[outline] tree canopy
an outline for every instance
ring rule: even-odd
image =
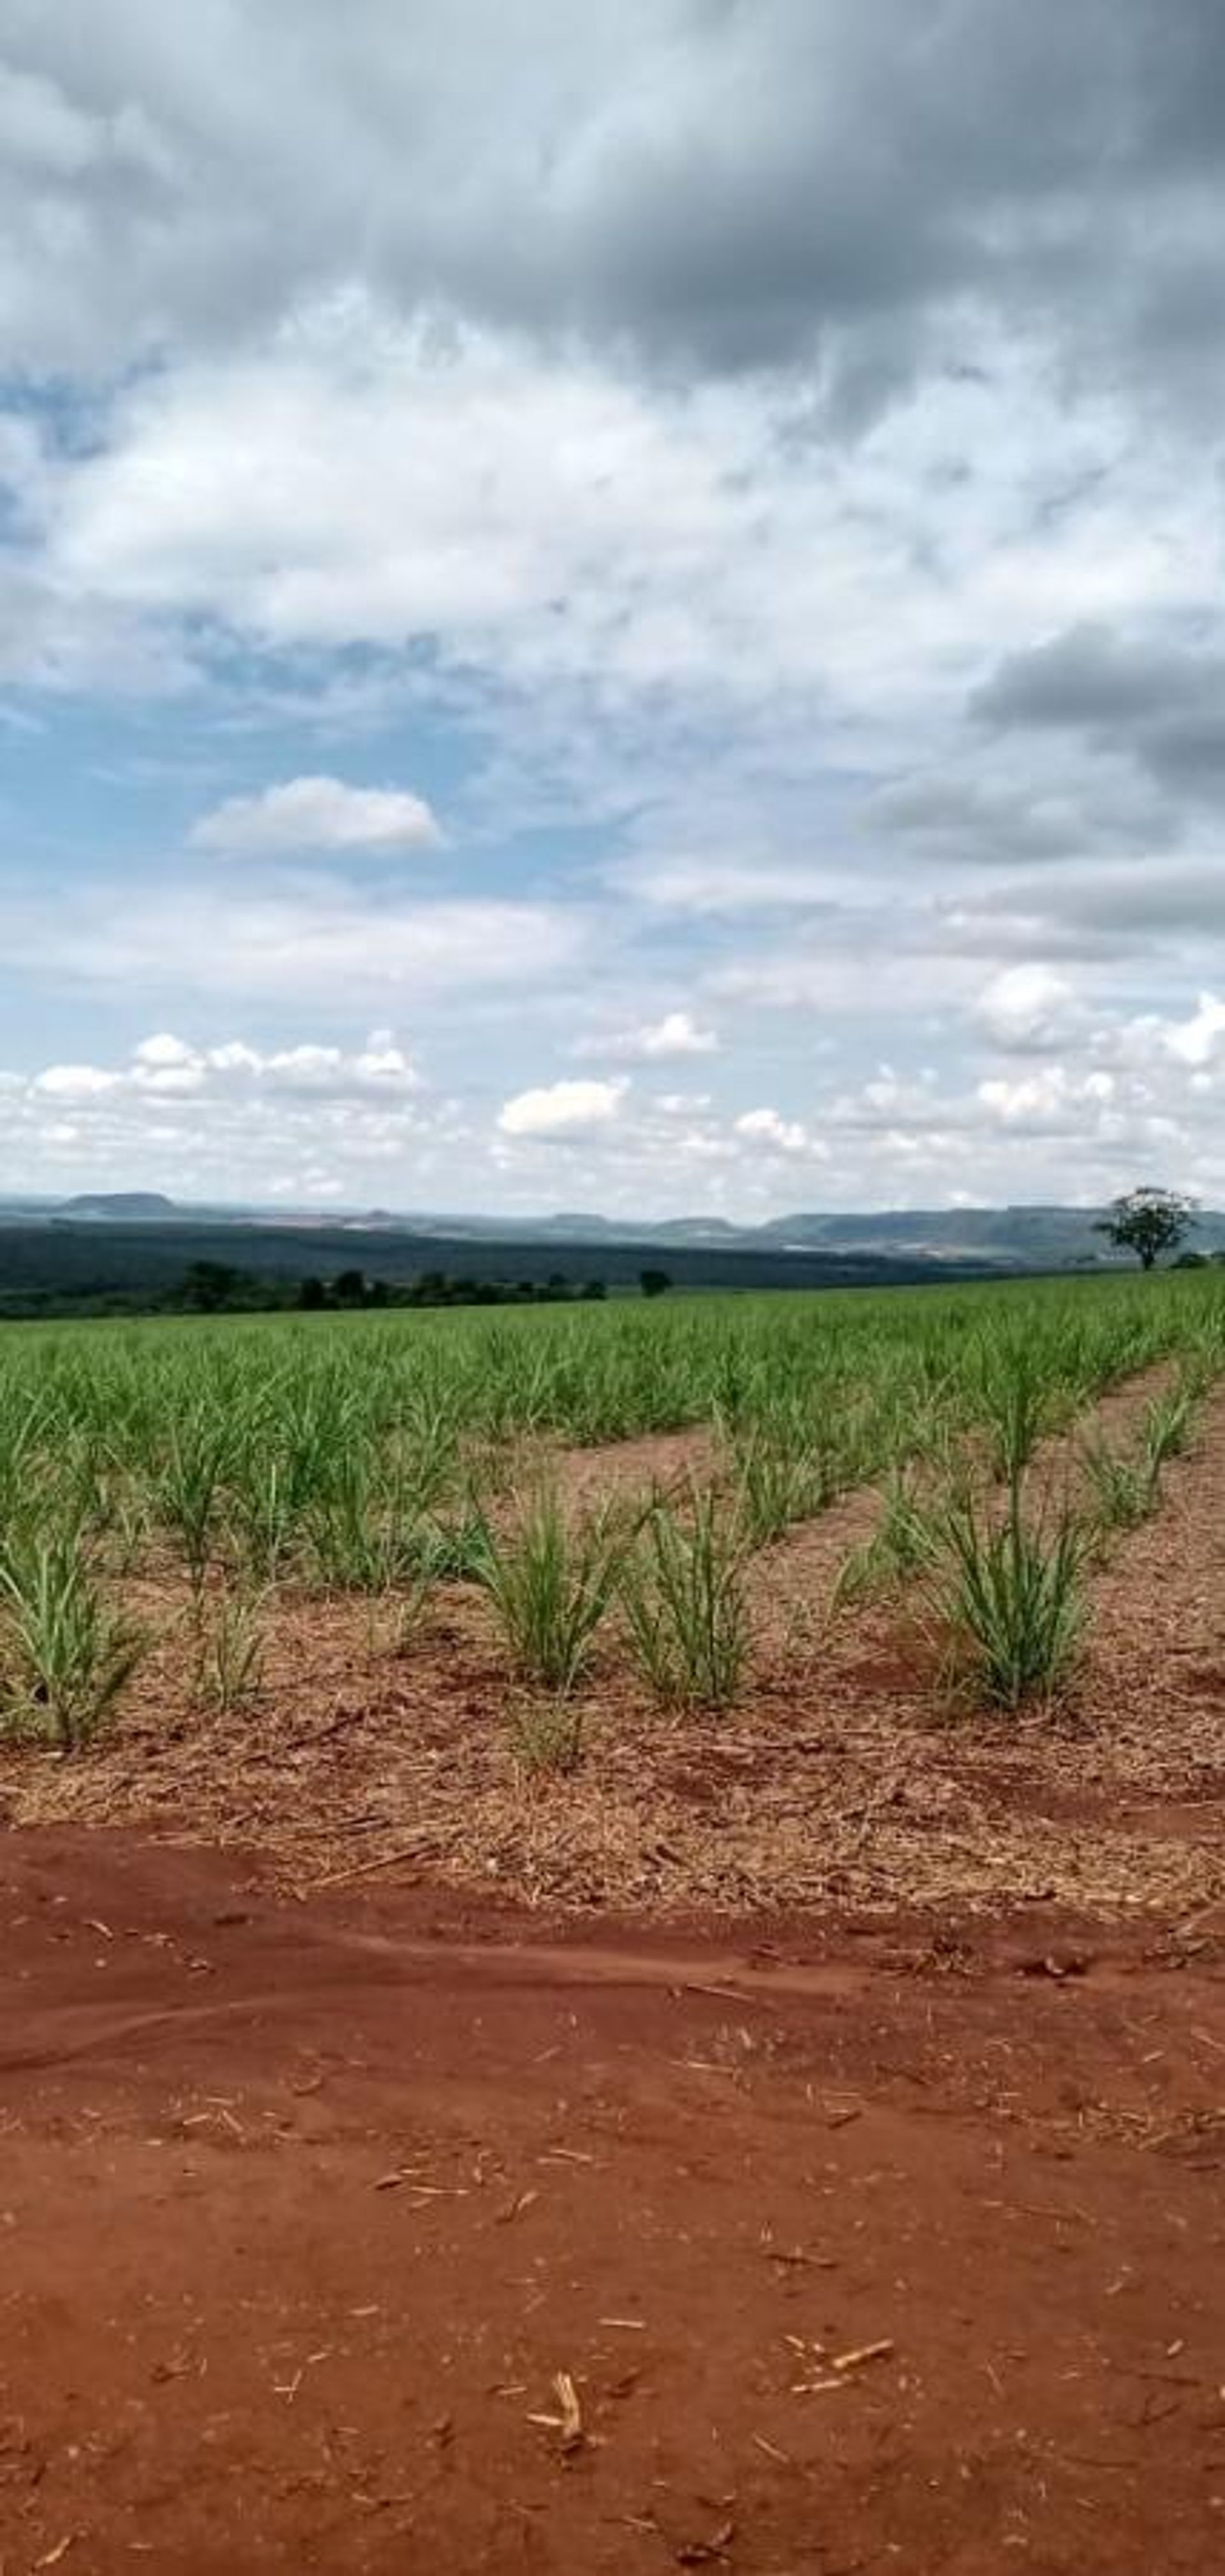
[[[1197,1221],[1194,1202],[1182,1193],[1146,1184],[1120,1196],[1095,1230],[1105,1235],[1116,1247],[1134,1252],[1145,1270],[1151,1269],[1162,1253],[1176,1250]]]

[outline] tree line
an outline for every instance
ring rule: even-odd
[[[190,1265],[179,1284],[155,1301],[160,1311],[208,1313],[268,1311],[337,1312],[406,1308],[519,1306],[601,1302],[608,1296],[607,1284],[600,1276],[572,1282],[556,1271],[542,1281],[479,1280],[431,1269],[407,1283],[369,1277],[359,1268],[348,1268],[329,1279],[313,1274],[294,1282],[259,1277],[217,1260],[200,1260]],[[673,1284],[668,1272],[649,1266],[637,1275],[641,1296],[652,1299],[668,1292]]]

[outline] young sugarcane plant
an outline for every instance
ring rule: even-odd
[[[588,1665],[596,1633],[614,1597],[626,1541],[625,1514],[612,1505],[571,1521],[555,1485],[545,1484],[530,1497],[511,1530],[503,1535],[487,1524],[482,1552],[471,1568],[495,1608],[515,1669],[521,1676],[560,1696],[572,1691]]]
[[[694,1488],[684,1515],[662,1500],[647,1517],[638,1546],[626,1560],[620,1589],[637,1668],[664,1707],[726,1710],[740,1694],[751,1640],[746,1583],[747,1543],[739,1518],[723,1509],[710,1492]]]
[[[952,1639],[954,1655],[977,1698],[990,1709],[1013,1714],[1028,1702],[1052,1702],[1069,1677],[1081,1644],[1084,1620],[1083,1576],[1091,1534],[1066,1506],[1055,1513],[1026,1514],[1023,1474],[1016,1470],[1010,1478],[1005,1511],[993,1522],[971,1499],[951,1507],[943,1519],[944,1559],[929,1588]]]
[[[211,1605],[209,1616],[201,1621],[196,1666],[196,1683],[200,1696],[221,1715],[230,1715],[254,1702],[262,1685],[265,1655],[265,1637],[260,1596],[246,1591],[218,1594]]]
[[[143,1654],[143,1636],[105,1602],[91,1573],[77,1536],[32,1537],[0,1558],[0,1596],[11,1685],[8,1716],[20,1731],[50,1732],[64,1752],[86,1748],[106,1720]]]

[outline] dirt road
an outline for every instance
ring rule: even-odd
[[[242,2571],[456,2571],[456,2576],[644,2576],[701,2565],[757,2576],[850,2576],[855,2571],[1171,2576],[1225,2564],[1225,1940],[1212,1920],[1163,1938],[1052,1925],[1038,1909],[988,1935],[835,1925],[760,1938],[543,1925],[408,1891],[298,1905],[262,1894],[235,1860],[81,1830],[0,1835],[0,2569],[242,2576]]]

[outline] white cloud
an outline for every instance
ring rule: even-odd
[[[268,787],[259,794],[233,797],[196,823],[190,836],[194,846],[231,855],[253,857],[321,851],[334,854],[386,855],[439,847],[443,835],[428,803],[409,790],[356,788],[329,776],[305,776]]]
[[[134,1050],[135,1064],[156,1068],[191,1067],[196,1061],[193,1050],[180,1039],[168,1032],[160,1032],[139,1043]]]
[[[347,1097],[359,1092],[394,1094],[417,1090],[421,1078],[405,1051],[387,1030],[374,1031],[364,1048],[349,1052],[335,1045],[312,1042],[264,1051],[236,1039],[198,1048],[164,1030],[134,1045],[128,1065],[113,1069],[87,1065],[50,1067],[33,1078],[32,1090],[62,1099],[110,1096],[125,1091],[138,1096],[179,1082],[242,1094],[256,1089]]]
[[[1005,969],[988,981],[975,1004],[974,1016],[984,1033],[999,1047],[1019,1051],[1041,1050],[1058,1044],[1066,1038],[1075,1006],[1075,995],[1067,980],[1042,964],[1023,963]]]
[[[729,917],[792,910],[811,910],[829,898],[837,880],[832,867],[765,856],[755,860],[744,855],[703,852],[659,856],[644,852],[619,861],[608,872],[611,886],[651,910],[693,916]]]
[[[25,1187],[40,1187],[64,1164],[80,1186],[156,1186],[183,1197],[273,1197],[285,1193],[305,1203],[314,1197],[353,1198],[364,1179],[384,1197],[388,1171],[403,1176],[451,1132],[447,1111],[423,1097],[423,1081],[409,1054],[390,1031],[381,1028],[355,1049],[313,1041],[265,1049],[234,1038],[198,1045],[164,1030],[138,1042],[121,1065],[53,1065],[31,1076],[2,1076],[9,1153]]]
[[[584,952],[588,926],[577,908],[508,900],[411,901],[390,892],[377,901],[352,885],[324,877],[268,892],[244,880],[150,887],[136,901],[129,887],[93,883],[0,892],[0,944],[11,971],[46,977],[61,994],[68,987],[207,996],[230,1005],[264,999],[299,1008],[391,1013],[428,997],[481,995],[504,987],[534,993],[577,964]]]
[[[826,1160],[828,1148],[819,1140],[811,1137],[803,1125],[797,1121],[785,1118],[773,1106],[764,1106],[741,1114],[734,1122],[737,1135],[777,1153]]]
[[[618,1116],[627,1087],[623,1079],[608,1081],[562,1080],[550,1085],[527,1090],[504,1102],[496,1122],[501,1133],[514,1137],[537,1137],[577,1133],[605,1127]]]
[[[578,1055],[631,1063],[652,1063],[714,1054],[719,1047],[716,1031],[700,1024],[689,1010],[677,1009],[665,1013],[659,1020],[614,1032],[605,1039],[596,1034],[578,1040],[573,1051]]]
[[[632,373],[573,344],[533,347],[511,331],[407,324],[374,291],[304,302],[256,349],[188,359],[123,386],[88,453],[45,453],[22,471],[35,538],[23,554],[60,623],[104,610],[118,621],[222,624],[262,650],[377,645],[396,652],[420,638],[448,669],[483,668],[531,710],[544,688],[598,679],[607,695],[589,714],[598,732],[612,704],[658,691],[656,722],[684,705],[730,711],[765,742],[815,745],[813,723],[838,727],[838,757],[881,767],[883,719],[908,729],[889,745],[893,763],[960,708],[984,649],[1020,647],[1075,594],[1084,616],[1190,608],[1202,599],[1209,466],[1189,467],[1176,491],[1158,460],[1139,450],[1116,472],[1117,419],[1104,402],[1087,403],[1074,424],[1024,339],[987,336],[979,374],[933,374],[881,419],[863,445],[815,449],[797,421],[795,389],[753,376],[692,386]],[[1043,519],[1040,504],[1075,472],[1085,479],[1081,508]],[[951,477],[947,457],[991,451],[994,470]],[[11,649],[47,649],[26,605]],[[779,875],[767,834],[756,871],[764,899]],[[1160,517],[1161,545],[1136,533]]]
[[[33,1087],[35,1091],[50,1098],[66,1101],[84,1101],[101,1096],[114,1088],[118,1077],[93,1066],[81,1064],[65,1064],[49,1067],[37,1076]]]
[[[51,1065],[33,1075],[1,1074],[11,1186],[165,1187],[172,1195],[438,1208],[499,1203],[529,1213],[559,1201],[587,1204],[635,1215],[704,1210],[743,1219],[785,1212],[788,1207],[918,1206],[1059,1196],[1103,1199],[1141,1176],[1191,1187],[1211,1204],[1225,1196],[1225,1048],[1184,1037],[1204,1019],[1204,1003],[1183,1017],[1086,1015],[1074,1052],[1008,1074],[978,1078],[973,1054],[956,1078],[946,1066],[879,1065],[855,1090],[817,1084],[808,1065],[802,1113],[787,1097],[737,1112],[707,1093],[633,1091],[626,1077],[559,1082],[511,1094],[494,1116],[424,1084],[411,1050],[386,1026],[349,1045],[312,1036],[280,1045],[162,1030],[135,1043],[126,1061]]]
[[[1225,1034],[1225,1002],[1210,993],[1201,993],[1195,1012],[1184,1022],[1167,1027],[1164,1034],[1169,1051],[1183,1063],[1198,1068],[1208,1065],[1216,1058]]]
[[[981,1081],[977,1088],[977,1098],[1004,1126],[1021,1125],[1039,1128],[1072,1128],[1077,1117],[1103,1108],[1116,1098],[1116,1079],[1107,1071],[1098,1071],[1079,1076],[1071,1075],[1063,1065],[1056,1064],[1015,1080],[992,1078]]]

